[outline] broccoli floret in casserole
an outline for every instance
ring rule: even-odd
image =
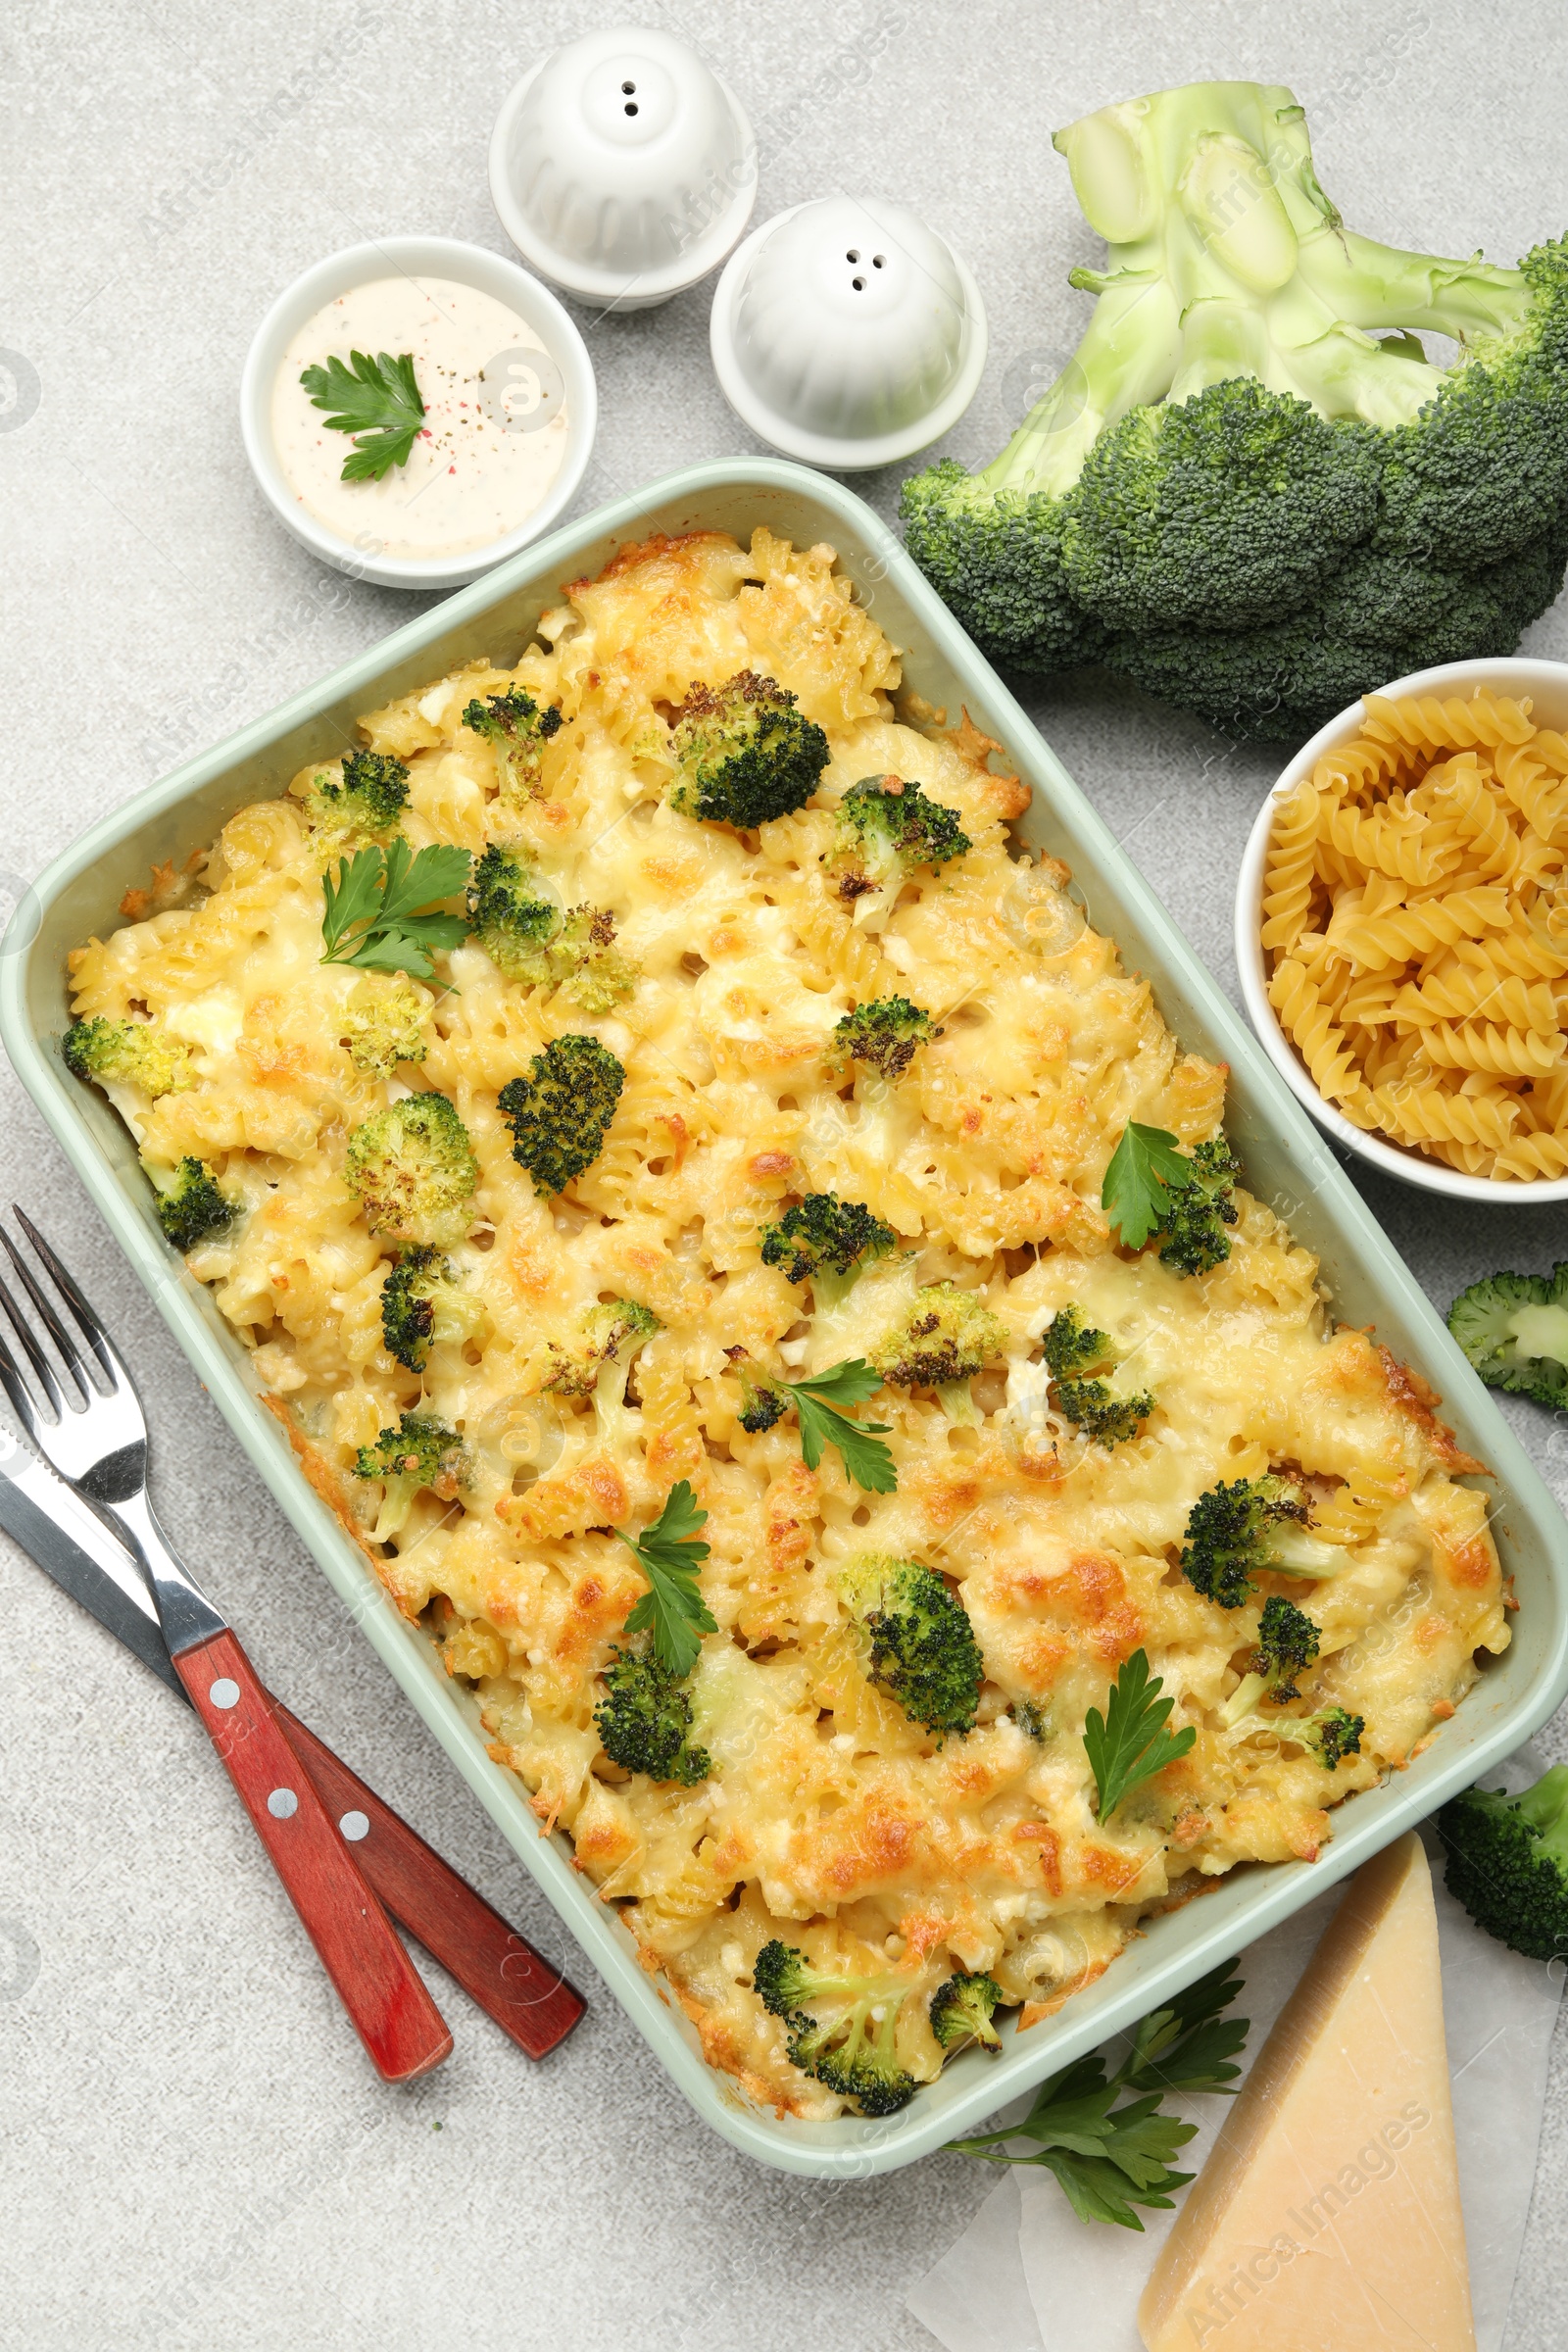
[[[383,1482],[382,1501],[371,1541],[387,1543],[405,1527],[417,1493],[428,1490],[444,1500],[451,1500],[467,1482],[468,1466],[466,1451],[459,1434],[433,1414],[414,1409],[403,1413],[397,1426],[382,1428],[374,1444],[358,1449],[354,1473],[362,1480]]]
[[[357,979],[339,1014],[343,1041],[354,1064],[368,1075],[382,1079],[391,1077],[400,1062],[422,1063],[430,1048],[429,1016],[434,999],[407,973],[369,972]]]
[[[599,1302],[582,1318],[583,1348],[572,1355],[551,1343],[556,1364],[544,1386],[558,1395],[582,1396],[592,1395],[606,1365],[615,1362],[625,1348],[628,1360],[662,1328],[659,1318],[646,1305],[627,1299]]]
[[[312,829],[329,840],[334,851],[352,851],[381,842],[399,826],[409,798],[409,769],[403,761],[390,755],[358,749],[343,756],[336,776],[326,769],[315,773],[303,802]]]
[[[909,1067],[918,1047],[944,1034],[929,1014],[905,998],[896,995],[859,1004],[838,1022],[832,1034],[831,1046],[840,1057],[864,1062],[890,1083],[899,1080]]]
[[[626,1078],[621,1063],[598,1039],[583,1033],[568,1033],[552,1041],[530,1063],[527,1072],[509,1081],[500,1092],[497,1104],[514,1132],[513,1156],[528,1173],[538,1194],[551,1195],[563,1192],[598,1158]]]
[[[1543,1405],[1568,1411],[1568,1261],[1559,1262],[1548,1277],[1500,1272],[1468,1288],[1454,1299],[1447,1313],[1448,1327],[1481,1379],[1494,1388],[1528,1396]]]
[[[1438,1829],[1446,1850],[1446,1884],[1479,1926],[1516,1951],[1536,1959],[1568,1958],[1568,1766],[1555,1765],[1526,1790],[1513,1796],[1473,1788],[1448,1800],[1438,1817]]]
[[[1000,1986],[988,1973],[957,1973],[949,1978],[931,1997],[929,2025],[946,2057],[973,2040],[993,2055],[1000,2053],[1001,2039],[992,2020],[1002,1996]]]
[[[563,726],[561,709],[549,704],[542,709],[533,697],[518,686],[487,697],[471,699],[463,711],[463,725],[492,745],[502,800],[513,807],[543,794],[541,756],[544,747]]]
[[[1300,1740],[1309,1747],[1326,1770],[1333,1771],[1348,1756],[1360,1753],[1360,1740],[1365,1728],[1365,1719],[1337,1705],[1331,1705],[1304,1719],[1293,1720],[1281,1727],[1291,1738]]]
[[[466,906],[471,941],[484,949],[500,971],[509,978],[538,980],[542,974],[542,953],[563,925],[564,909],[560,899],[540,877],[529,854],[493,842],[488,844],[473,869],[467,888]]]
[[[781,1270],[792,1283],[811,1282],[817,1307],[826,1308],[842,1302],[867,1266],[896,1249],[897,1237],[892,1227],[861,1202],[844,1200],[833,1193],[808,1194],[777,1222],[763,1227],[760,1249],[761,1263]]]
[[[921,1287],[901,1325],[868,1351],[868,1360],[889,1384],[909,1389],[934,1388],[950,1420],[974,1426],[981,1419],[970,1393],[969,1383],[986,1365],[1005,1353],[1005,1329],[978,1293],[961,1290],[949,1282]]]
[[[423,1372],[432,1347],[456,1344],[472,1339],[484,1328],[487,1318],[483,1301],[464,1287],[447,1257],[434,1248],[416,1246],[405,1250],[386,1276],[381,1295],[382,1340],[388,1353],[412,1372]]]
[[[626,1771],[645,1773],[653,1780],[693,1787],[710,1778],[711,1763],[708,1750],[692,1741],[693,1710],[685,1682],[661,1663],[651,1645],[626,1649],[615,1647],[602,1673],[608,1695],[595,1709],[594,1720],[606,1756]]]
[[[918,1561],[871,1557],[858,1560],[838,1573],[839,1595],[869,1637],[869,1680],[900,1703],[906,1714],[941,1740],[950,1733],[962,1735],[972,1728],[984,1672],[983,1657],[966,1610],[938,1574]]]
[[[912,2098],[916,2082],[896,2060],[896,2036],[899,2011],[909,1987],[907,1978],[887,1974],[858,1979],[829,1978],[812,1969],[802,1951],[774,1937],[760,1950],[753,1971],[754,1987],[770,2013],[785,2020],[791,2062],[840,2095],[854,2099],[863,2114],[873,2117],[895,2114]],[[827,2003],[827,2016],[811,2015],[808,2003]]]
[[[924,866],[939,872],[943,865],[965,855],[972,846],[952,807],[928,798],[918,783],[886,774],[861,779],[846,791],[837,813],[837,840],[829,858],[839,877],[839,895],[850,901],[877,891],[889,893],[889,905],[903,880]]]
[[[694,685],[676,713],[671,748],[679,773],[669,795],[670,806],[688,816],[747,831],[801,808],[810,798],[831,756],[823,729],[798,711],[795,696],[770,679],[745,669],[716,689]]]
[[[1269,1572],[1307,1578],[1331,1577],[1345,1566],[1345,1552],[1306,1533],[1307,1505],[1301,1491],[1283,1478],[1272,1475],[1253,1481],[1221,1482],[1200,1496],[1190,1512],[1180,1563],[1184,1575],[1200,1593],[1227,1608],[1242,1606],[1251,1595],[1256,1576]]]
[[[122,1084],[137,1087],[152,1099],[196,1086],[187,1046],[153,1021],[119,1020],[93,1016],[74,1021],[62,1039],[62,1055],[69,1070],[78,1079],[103,1085]]]
[[[1263,1604],[1255,1652],[1250,1666],[1220,1712],[1227,1728],[1233,1728],[1263,1704],[1282,1706],[1299,1695],[1298,1678],[1316,1660],[1320,1647],[1320,1628],[1293,1602],[1279,1595],[1270,1595]]]
[[[1163,1237],[1159,1252],[1160,1260],[1185,1277],[1207,1272],[1229,1258],[1230,1243],[1225,1228],[1237,1224],[1238,1214],[1232,1200],[1232,1187],[1241,1170],[1223,1137],[1198,1145],[1187,1161],[1192,1174],[1186,1183],[1167,1186],[1168,1205],[1158,1230]]]
[[[1079,1308],[1070,1304],[1058,1310],[1043,1337],[1043,1353],[1060,1412],[1089,1438],[1108,1447],[1133,1440],[1156,1405],[1154,1397],[1148,1391],[1124,1395],[1113,1391],[1104,1379],[1084,1377],[1092,1368],[1111,1366],[1115,1360],[1107,1335],[1085,1324]]]
[[[239,1210],[222,1193],[210,1167],[196,1156],[182,1157],[171,1174],[151,1169],[147,1170],[155,1187],[157,1214],[166,1238],[182,1253],[229,1227]]]
[[[345,1163],[346,1180],[361,1200],[370,1233],[440,1249],[463,1239],[471,1220],[469,1205],[477,1184],[478,1168],[466,1129],[449,1099],[433,1092],[409,1095],[383,1107],[350,1133]]]

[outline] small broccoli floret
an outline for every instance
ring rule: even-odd
[[[440,1251],[427,1246],[407,1249],[385,1278],[381,1295],[382,1340],[388,1353],[412,1371],[422,1372],[432,1347],[468,1341],[482,1329],[487,1315],[482,1301],[462,1286],[449,1260]]]
[[[409,768],[393,756],[361,749],[343,756],[336,776],[325,770],[315,773],[304,799],[311,829],[328,838],[335,851],[355,850],[385,839],[400,823],[409,797]]]
[[[469,1203],[477,1185],[478,1169],[466,1129],[448,1098],[432,1092],[410,1095],[387,1105],[350,1133],[345,1163],[345,1177],[362,1201],[370,1232],[397,1240],[441,1248],[463,1239],[470,1221]]]
[[[904,878],[925,865],[939,872],[944,864],[966,854],[972,846],[951,806],[928,799],[918,783],[886,774],[862,779],[845,793],[837,814],[837,839],[831,857],[840,877],[840,896],[852,901],[872,892],[895,892]]]
[[[827,1979],[811,1968],[802,1952],[776,1938],[763,1945],[754,1965],[753,1984],[768,2012],[784,2019],[789,2031],[789,2053],[792,2063],[841,2095],[855,2099],[863,2114],[872,2117],[893,2114],[906,2105],[917,2084],[898,2063],[895,2049],[898,2016],[909,1980],[892,1974],[860,1979]],[[831,2004],[826,2018],[814,2018],[805,2005],[813,2001]]]
[[[385,1543],[404,1528],[417,1493],[426,1489],[448,1501],[467,1483],[468,1465],[466,1448],[457,1433],[433,1414],[416,1410],[403,1412],[398,1426],[382,1428],[373,1446],[359,1448],[354,1473],[363,1480],[383,1482],[383,1498],[371,1541]]]
[[[560,1194],[591,1165],[599,1154],[625,1082],[623,1066],[594,1036],[571,1032],[552,1041],[530,1063],[527,1072],[509,1081],[498,1096],[498,1106],[514,1131],[513,1156],[528,1173],[538,1194]]]
[[[1320,1629],[1294,1602],[1273,1594],[1264,1602],[1253,1663],[1220,1712],[1227,1727],[1232,1729],[1264,1702],[1282,1706],[1299,1695],[1297,1677],[1314,1662],[1320,1649]]]
[[[949,1978],[933,1994],[930,2006],[930,2026],[938,2043],[948,2055],[973,2039],[994,2055],[1000,2051],[1002,2041],[993,2023],[993,2014],[1002,1997],[1000,1985],[986,1973],[957,1973]]]
[[[466,898],[471,940],[481,947],[507,978],[536,981],[544,976],[543,952],[562,927],[564,911],[559,898],[541,880],[528,855],[492,842],[487,846],[472,872]]]
[[[841,1057],[864,1062],[891,1084],[906,1071],[919,1046],[943,1034],[930,1015],[905,998],[897,995],[860,1004],[837,1023],[832,1035],[832,1046]]]
[[[150,1170],[157,1197],[156,1209],[163,1232],[175,1249],[183,1252],[228,1227],[238,1213],[235,1205],[220,1192],[211,1169],[201,1159],[186,1155],[169,1176]]]
[[[114,1083],[135,1086],[153,1099],[196,1086],[187,1046],[152,1021],[115,1020],[95,1015],[73,1022],[62,1039],[62,1054],[68,1068],[78,1079],[103,1085]]]
[[[669,795],[670,805],[688,816],[746,830],[801,809],[810,798],[831,755],[823,729],[798,711],[795,696],[770,679],[744,669],[716,689],[694,685],[677,712],[670,746],[680,774]]]
[[[1049,1710],[1026,1697],[1012,1700],[1010,1711],[1018,1727],[1029,1739],[1043,1745],[1052,1736],[1053,1727]]]
[[[867,1265],[893,1251],[898,1240],[892,1228],[863,1203],[844,1200],[833,1193],[808,1194],[799,1203],[791,1206],[778,1223],[764,1226],[760,1248],[761,1263],[781,1270],[792,1283],[811,1282],[817,1306],[824,1309],[842,1301]]]
[[[545,951],[551,981],[588,1015],[605,1014],[633,994],[640,978],[640,964],[615,945],[616,923],[612,911],[584,904],[567,910],[558,935]]]
[[[1160,1229],[1164,1237],[1159,1258],[1185,1277],[1205,1273],[1228,1258],[1231,1246],[1224,1227],[1236,1225],[1238,1213],[1232,1201],[1232,1187],[1241,1170],[1223,1137],[1197,1146],[1187,1163],[1192,1173],[1186,1184],[1168,1186],[1168,1204]]]
[[[921,1288],[903,1323],[868,1352],[871,1365],[890,1384],[910,1389],[934,1388],[949,1418],[957,1423],[976,1425],[980,1417],[969,1391],[969,1382],[989,1363],[1005,1352],[1006,1336],[1004,1327],[977,1293],[942,1283]]]
[[[1309,1746],[1326,1770],[1334,1770],[1347,1756],[1359,1753],[1361,1737],[1365,1727],[1364,1718],[1336,1705],[1282,1727],[1289,1735]]]
[[[754,1382],[750,1375],[743,1371],[741,1375],[742,1385],[742,1404],[738,1419],[743,1430],[754,1435],[762,1434],[774,1427],[789,1409],[790,1399],[777,1389],[764,1383]]]
[[[604,1365],[617,1361],[621,1348],[629,1344],[633,1353],[662,1328],[659,1319],[647,1306],[628,1298],[597,1303],[582,1319],[584,1346],[580,1352],[570,1355],[551,1343],[557,1364],[543,1386],[558,1395],[586,1396],[593,1393]]]
[[[1497,1389],[1525,1396],[1545,1406],[1568,1410],[1568,1261],[1558,1263],[1549,1277],[1501,1272],[1471,1286],[1454,1299],[1447,1313],[1448,1327],[1481,1379]]]
[[[518,686],[498,694],[470,700],[463,711],[463,724],[492,745],[502,799],[512,806],[539,797],[543,790],[541,756],[544,745],[561,729],[563,718],[559,707],[546,705],[542,710],[534,698]]]
[[[1094,1368],[1115,1362],[1108,1336],[1085,1323],[1078,1307],[1070,1304],[1058,1310],[1044,1335],[1043,1351],[1060,1411],[1092,1440],[1108,1447],[1133,1440],[1156,1405],[1151,1393],[1117,1394],[1104,1380],[1081,1377]]]
[[[985,1664],[967,1613],[938,1574],[917,1561],[869,1558],[856,1562],[838,1575],[840,1594],[870,1638],[870,1681],[896,1699],[909,1718],[942,1740],[949,1733],[962,1734],[972,1729]]]
[[[1447,1801],[1438,1816],[1438,1828],[1447,1852],[1446,1884],[1479,1926],[1511,1948],[1535,1959],[1568,1958],[1568,1766],[1556,1765],[1517,1796],[1472,1788]]]
[[[594,1720],[606,1756],[628,1772],[645,1773],[653,1780],[693,1787],[709,1778],[712,1765],[709,1751],[691,1740],[693,1718],[691,1699],[682,1680],[665,1667],[651,1647],[613,1648],[603,1675],[608,1694],[595,1710]]]
[[[1306,1534],[1307,1505],[1298,1488],[1271,1474],[1256,1481],[1221,1482],[1199,1497],[1189,1516],[1180,1565],[1189,1582],[1200,1593],[1227,1608],[1242,1606],[1252,1592],[1256,1576],[1269,1572],[1312,1578],[1335,1575],[1346,1563],[1343,1550]]]
[[[400,1062],[421,1063],[429,1051],[428,1019],[433,1000],[408,973],[369,973],[356,981],[339,1014],[342,1039],[355,1065],[368,1075],[383,1079],[390,1077]]]

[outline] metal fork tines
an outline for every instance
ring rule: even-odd
[[[0,1382],[24,1429],[46,1460],[129,1536],[153,1586],[169,1647],[174,1656],[226,1629],[224,1621],[174,1556],[153,1511],[147,1488],[148,1449],[146,1422],[134,1385],[108,1333],[65,1266],[19,1206],[16,1219],[87,1345],[75,1337],[9,1232],[0,1227],[2,1245],[71,1385],[68,1391],[29,1320],[5,1283],[0,1280],[0,1303],[50,1413],[46,1418],[29,1389],[15,1352],[0,1335]]]

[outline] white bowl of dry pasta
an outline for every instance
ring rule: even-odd
[[[1455,1199],[1516,1202],[1568,1199],[1568,664],[1520,658],[1456,662],[1405,677],[1351,707],[1315,735],[1286,768],[1258,814],[1243,860],[1237,900],[1236,952],[1247,1008],[1266,1052],[1299,1100],[1336,1140],[1393,1176]]]

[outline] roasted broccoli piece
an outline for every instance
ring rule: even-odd
[[[1283,1705],[1300,1695],[1297,1678],[1314,1662],[1321,1646],[1318,1626],[1290,1600],[1274,1594],[1266,1598],[1261,1614],[1257,1643],[1251,1665],[1220,1711],[1227,1728],[1233,1728],[1261,1704]]]
[[[477,1185],[478,1167],[466,1129],[449,1099],[428,1091],[401,1098],[378,1111],[349,1134],[345,1165],[346,1180],[362,1201],[370,1233],[440,1249],[464,1238],[470,1221],[469,1203]]]
[[[1043,1351],[1060,1411],[1091,1439],[1109,1447],[1135,1438],[1156,1404],[1151,1393],[1116,1394],[1105,1380],[1081,1377],[1096,1366],[1111,1366],[1115,1360],[1107,1335],[1085,1324],[1079,1308],[1070,1304],[1058,1310],[1044,1335]]]
[[[1549,1277],[1501,1272],[1471,1286],[1454,1299],[1447,1314],[1448,1327],[1478,1374],[1490,1386],[1525,1396],[1545,1406],[1568,1411],[1568,1260],[1557,1263]]]
[[[606,1755],[624,1770],[647,1774],[651,1779],[692,1787],[708,1779],[712,1768],[709,1751],[691,1740],[693,1718],[691,1699],[682,1680],[662,1663],[651,1646],[612,1649],[603,1675],[608,1694],[595,1710],[594,1721]]]
[[[761,1263],[780,1270],[794,1283],[811,1282],[816,1305],[825,1309],[842,1302],[867,1265],[891,1252],[898,1246],[895,1230],[863,1203],[844,1200],[833,1193],[808,1194],[799,1203],[791,1206],[778,1223],[764,1225],[760,1248]]]
[[[62,1054],[69,1070],[80,1080],[106,1085],[118,1083],[133,1086],[155,1099],[172,1092],[186,1091],[197,1085],[186,1045],[152,1021],[115,1020],[97,1015],[74,1021],[62,1038]]]
[[[399,826],[409,798],[409,768],[394,756],[358,749],[343,756],[336,776],[324,770],[316,773],[303,799],[312,830],[328,838],[335,852],[356,850],[382,841]]]
[[[1359,1753],[1361,1737],[1365,1727],[1365,1718],[1333,1704],[1304,1719],[1293,1720],[1281,1727],[1291,1738],[1301,1740],[1313,1750],[1326,1770],[1334,1770],[1348,1755]]]
[[[211,1169],[199,1157],[183,1156],[171,1174],[149,1169],[156,1193],[156,1209],[162,1229],[174,1248],[183,1252],[227,1228],[238,1213],[236,1206],[221,1193]]]
[[[1017,1725],[1032,1740],[1043,1744],[1052,1737],[1053,1727],[1049,1709],[1027,1698],[1019,1698],[1012,1701],[1010,1711]]]
[[[890,1083],[898,1080],[907,1070],[919,1046],[944,1034],[928,1014],[906,998],[896,995],[862,1004],[839,1021],[832,1034],[832,1046],[843,1058],[863,1061]]]
[[[632,1354],[662,1328],[659,1318],[646,1306],[629,1298],[596,1303],[582,1319],[583,1348],[574,1355],[550,1343],[557,1363],[543,1386],[558,1395],[586,1396],[593,1393],[605,1366],[616,1361],[623,1347],[630,1343]]]
[[[418,1246],[404,1250],[385,1278],[381,1295],[382,1340],[388,1353],[412,1372],[423,1371],[432,1347],[459,1343],[473,1338],[485,1325],[486,1311],[482,1300],[464,1287],[446,1255],[433,1248]]]
[[[604,1013],[634,992],[640,966],[616,947],[613,913],[586,904],[565,910],[548,883],[539,875],[528,853],[491,843],[480,858],[466,893],[470,935],[509,979],[550,990],[561,989],[587,1013]]]
[[[500,1091],[498,1106],[514,1132],[513,1156],[528,1173],[539,1195],[560,1194],[599,1156],[624,1084],[624,1068],[612,1054],[590,1034],[568,1033],[554,1040],[530,1061],[528,1072],[511,1079]]]
[[[716,689],[694,685],[677,711],[671,746],[679,773],[669,795],[670,806],[692,817],[747,830],[800,809],[810,798],[831,756],[823,729],[797,710],[795,696],[770,679],[744,669]]]
[[[1345,1566],[1344,1550],[1306,1534],[1307,1504],[1298,1488],[1272,1474],[1257,1480],[1222,1481],[1198,1498],[1189,1516],[1180,1563],[1184,1575],[1199,1592],[1228,1609],[1243,1605],[1251,1595],[1256,1576],[1270,1572],[1314,1579],[1333,1575]]]
[[[542,795],[541,754],[544,746],[561,728],[563,720],[559,706],[547,705],[542,710],[533,697],[518,686],[488,697],[471,699],[463,711],[463,724],[492,745],[502,800],[514,806]]]
[[[1542,1960],[1568,1959],[1568,1766],[1558,1764],[1519,1795],[1472,1788],[1449,1800],[1438,1815],[1438,1829],[1446,1850],[1446,1884],[1481,1928],[1523,1955]]]
[[[1158,1257],[1182,1276],[1195,1276],[1208,1271],[1228,1258],[1231,1245],[1224,1228],[1236,1225],[1238,1213],[1232,1201],[1232,1187],[1241,1170],[1223,1137],[1197,1146],[1186,1163],[1192,1172],[1187,1183],[1167,1186],[1168,1201],[1159,1229],[1164,1237]]]
[[[339,1014],[343,1043],[355,1064],[368,1075],[382,1079],[390,1078],[400,1062],[422,1063],[429,1050],[428,1018],[433,999],[407,972],[363,974],[353,987]]]
[[[1079,350],[996,462],[977,477],[947,460],[906,481],[902,504],[910,553],[987,652],[1024,668],[1051,672],[1101,660],[1137,683],[1240,733],[1299,740],[1348,703],[1389,679],[1457,657],[1507,653],[1525,622],[1550,603],[1563,576],[1568,436],[1568,246],[1540,246],[1515,270],[1397,251],[1348,231],[1317,180],[1302,111],[1286,88],[1208,81],[1103,108],[1055,134],[1087,220],[1109,244],[1105,270],[1074,270],[1070,282],[1099,299]],[[1448,368],[1427,360],[1426,333],[1459,345]]]
[[[743,1430],[754,1435],[762,1434],[774,1427],[790,1408],[791,1396],[771,1385],[755,1381],[747,1371],[741,1373],[742,1391],[742,1404],[738,1419]]]
[[[846,791],[837,813],[837,836],[830,859],[840,875],[839,894],[850,901],[874,891],[896,891],[903,879],[924,865],[938,872],[945,863],[962,857],[972,846],[951,806],[927,798],[919,783],[885,774],[863,778]]]
[[[753,1984],[765,2008],[786,2022],[790,2062],[843,2096],[853,2098],[865,2116],[892,2115],[907,2104],[917,2084],[898,2063],[895,2049],[898,2015],[908,1988],[908,1978],[890,1974],[858,1979],[829,1979],[811,1968],[804,1953],[776,1938],[763,1945],[754,1965]],[[832,2005],[826,2018],[813,2018],[806,2004],[822,2001]]]
[[[974,1376],[1005,1351],[1006,1336],[1003,1326],[979,1294],[945,1282],[920,1288],[904,1321],[867,1352],[871,1366],[890,1384],[909,1389],[934,1388],[950,1420],[974,1426],[981,1419],[968,1388]]]
[[[616,921],[611,910],[583,904],[567,910],[560,931],[544,952],[551,982],[583,1011],[593,1016],[607,1013],[634,993],[640,976],[640,963],[615,945]]]
[[[963,1734],[972,1729],[985,1664],[966,1611],[938,1574],[920,1562],[873,1557],[856,1561],[838,1574],[840,1595],[870,1638],[869,1680],[900,1703],[906,1715],[942,1740],[949,1733]]]
[[[1001,2040],[993,2023],[993,2014],[1002,1997],[1000,1985],[986,1973],[957,1973],[949,1978],[933,1994],[929,2010],[932,2033],[947,2056],[970,2041],[978,2041],[992,2056],[1000,2052]]]
[[[387,1543],[405,1527],[417,1493],[427,1489],[444,1500],[451,1500],[467,1482],[468,1459],[462,1440],[454,1430],[430,1412],[404,1411],[397,1426],[382,1428],[373,1446],[359,1448],[354,1473],[363,1480],[383,1482],[382,1501],[371,1541]]]

